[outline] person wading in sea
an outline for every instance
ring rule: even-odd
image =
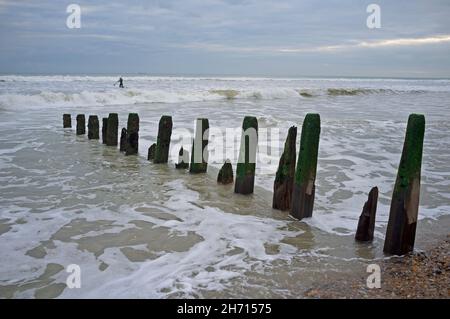
[[[119,86],[120,88],[124,88],[123,84],[123,80],[121,76],[118,81],[113,85],[115,86],[118,82],[119,84]]]

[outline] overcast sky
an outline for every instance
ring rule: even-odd
[[[0,0],[0,73],[136,73],[194,75],[218,74],[227,75],[288,76],[440,77],[450,77],[450,0],[390,0],[386,1],[340,0],[188,0],[132,1],[100,0],[92,1]],[[377,3],[381,9],[381,29],[369,29],[366,25],[367,5]],[[68,29],[66,8],[71,2],[81,6],[81,29]]]

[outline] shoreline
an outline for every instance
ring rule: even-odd
[[[366,281],[370,273],[355,276],[355,274],[346,276],[343,280],[332,284],[327,284],[314,287],[305,292],[304,297],[316,299],[384,299],[388,298],[393,299],[446,299],[450,298],[450,233],[440,236],[437,243],[433,240],[427,243],[425,251],[417,249],[413,252],[404,256],[396,256],[378,261],[381,271],[381,287],[371,289],[367,287]]]

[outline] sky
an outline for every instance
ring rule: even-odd
[[[276,76],[287,77],[320,76],[395,77],[450,77],[450,0],[368,0],[185,0],[131,1],[103,0],[89,1],[33,0],[0,0],[0,73],[7,74],[119,74]],[[71,3],[81,6],[81,28],[68,28],[66,22],[69,15],[66,10]],[[370,14],[366,7],[376,3],[380,9],[380,28],[368,28],[366,21]]]

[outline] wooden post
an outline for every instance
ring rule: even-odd
[[[306,217],[312,217],[315,193],[315,185],[317,166],[319,144],[320,132],[320,118],[319,114],[314,114],[310,113],[306,115],[303,123],[301,136],[300,147],[292,196],[291,210],[290,214],[294,217],[300,220]]]
[[[178,163],[175,164],[176,169],[185,169],[189,168],[189,153],[188,151],[183,149],[183,147],[180,148],[179,154]]]
[[[205,118],[199,118],[196,122],[196,128],[195,135],[192,147],[191,161],[190,168],[190,173],[204,173],[207,171],[208,153],[209,126],[209,121]]]
[[[90,115],[88,119],[88,139],[99,139],[99,123],[98,116],[96,115]]]
[[[170,143],[173,125],[171,116],[165,116],[167,115],[161,117],[158,128],[158,133],[156,147],[154,157],[154,163],[168,163]]]
[[[403,255],[413,250],[414,246],[419,204],[421,171],[425,125],[425,115],[415,114],[409,116],[401,159],[393,192],[387,229],[384,246],[384,252],[388,254]]]
[[[73,127],[71,125],[71,114],[63,114],[63,128],[69,128]]]
[[[218,174],[217,181],[220,184],[229,184],[233,183],[234,179],[233,174],[233,170],[232,165],[229,159],[227,159],[220,170]]]
[[[77,123],[76,132],[77,135],[84,135],[85,133],[86,128],[85,119],[85,115],[83,114],[78,114],[76,118]]]
[[[127,135],[127,130],[126,128],[122,128],[121,132],[120,143],[120,147],[119,145],[120,152],[124,152],[126,151]]]
[[[139,117],[137,113],[130,113],[128,117],[127,128],[127,139],[125,155],[134,155],[138,154],[139,129]]]
[[[256,155],[258,140],[258,123],[256,117],[246,116],[243,122],[240,149],[236,172],[235,193],[246,194],[251,194],[254,190],[254,183],[256,164]]]
[[[109,146],[117,146],[118,140],[118,114],[116,113],[110,113],[108,117],[107,127],[106,136],[106,145]]]
[[[360,241],[372,241],[374,236],[375,222],[377,206],[378,196],[378,187],[373,187],[369,193],[367,202],[365,202],[362,212],[360,216],[355,237],[355,240]]]
[[[107,136],[107,128],[108,118],[102,118],[102,143],[105,144],[106,144]]]
[[[274,186],[273,203],[272,207],[275,209],[279,209],[283,211],[289,210],[291,206],[293,185],[294,183],[295,170],[296,152],[296,147],[297,127],[293,126],[289,128],[288,135],[285,142],[283,153],[280,159],[275,179]]]
[[[153,143],[149,148],[148,151],[148,155],[147,159],[150,161],[151,160],[153,161],[155,156],[156,144],[157,143]]]

